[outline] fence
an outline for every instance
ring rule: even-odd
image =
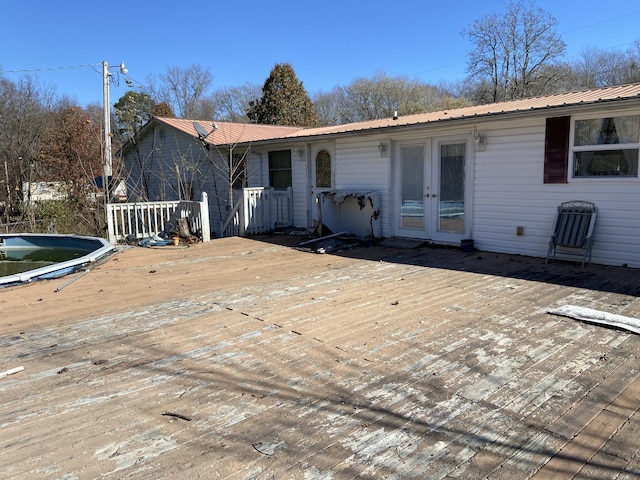
[[[266,187],[255,187],[242,189],[242,195],[235,204],[226,220],[221,225],[221,233],[222,237],[252,235],[269,232],[278,227],[283,227],[292,225],[293,210],[292,191],[290,187],[286,190],[277,190]]]
[[[187,218],[190,231],[198,234],[204,242],[208,242],[210,238],[210,231],[208,201],[207,193],[203,192],[201,201],[166,201],[135,203],[120,203],[107,205],[107,217],[109,241],[113,244],[131,238],[139,239],[152,237],[166,230],[169,225],[175,226],[178,218]]]

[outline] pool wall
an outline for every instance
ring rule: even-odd
[[[105,239],[94,237],[71,235],[39,234],[0,234],[0,250],[10,251],[15,250],[41,248],[57,248],[74,249],[87,252],[81,257],[16,274],[0,277],[0,287],[27,282],[40,279],[53,278],[70,273],[89,263],[93,263],[106,256],[115,252],[115,248]]]

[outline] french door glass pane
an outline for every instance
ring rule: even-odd
[[[424,146],[405,146],[401,148],[401,227],[405,228],[424,229]]]
[[[444,144],[440,146],[440,184],[439,207],[439,231],[458,233],[464,233],[464,202],[465,194],[464,190],[465,182],[464,176],[466,151],[466,143],[457,143],[455,144]]]

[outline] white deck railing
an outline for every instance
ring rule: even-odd
[[[221,225],[222,237],[253,235],[273,231],[276,227],[292,226],[293,212],[292,191],[290,187],[286,190],[277,190],[267,187],[243,188],[241,198],[236,202],[225,221]]]
[[[203,192],[201,201],[165,201],[134,203],[107,204],[107,219],[109,240],[111,244],[115,244],[119,241],[133,237],[137,239],[152,237],[164,231],[169,224],[174,226],[177,218],[187,218],[191,232],[198,232],[203,242],[210,242],[210,233],[208,199],[207,194]]]

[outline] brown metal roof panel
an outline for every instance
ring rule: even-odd
[[[477,105],[433,112],[404,116],[395,119],[387,118],[334,126],[304,129],[291,133],[288,137],[300,137],[353,132],[397,126],[404,126],[456,119],[511,113],[563,106],[574,105],[626,98],[640,97],[640,84],[632,84],[592,90],[563,93],[490,104]]]
[[[630,84],[583,91],[569,92],[497,103],[471,106],[399,117],[396,119],[386,118],[354,123],[312,128],[252,124],[248,123],[216,122],[218,128],[206,141],[212,144],[219,145],[281,139],[297,139],[306,137],[374,130],[397,126],[406,126],[451,120],[536,110],[540,109],[600,102],[626,98],[640,97],[640,84]],[[195,120],[155,117],[165,123],[196,137],[197,133],[192,125]],[[210,121],[197,121],[210,132],[212,128]]]
[[[246,123],[220,122],[214,122],[203,120],[182,119],[174,118],[156,117],[157,120],[181,131],[187,134],[197,138],[198,134],[194,127],[194,122],[198,122],[207,132],[213,131],[205,140],[208,143],[215,145],[224,145],[236,143],[242,143],[283,137],[301,129],[300,127],[265,125]],[[216,126],[215,131],[213,125],[215,123]]]

